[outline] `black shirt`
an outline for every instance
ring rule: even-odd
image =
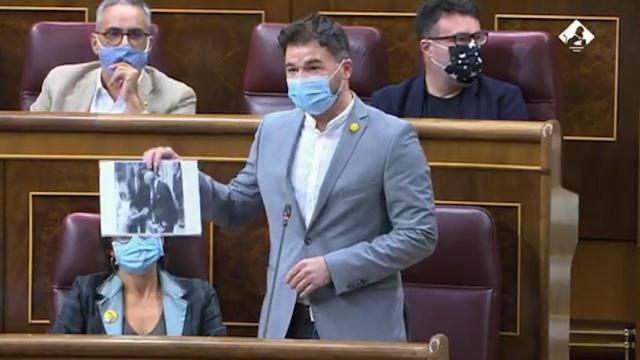
[[[462,118],[462,110],[461,108],[463,91],[451,98],[442,98],[434,96],[425,91],[422,112],[422,117],[429,118]]]

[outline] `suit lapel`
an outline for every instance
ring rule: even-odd
[[[349,114],[345,123],[345,127],[341,136],[334,154],[318,194],[318,199],[311,219],[309,225],[309,230],[320,214],[338,178],[342,172],[349,159],[366,128],[368,115],[364,103],[356,96],[353,108]],[[355,131],[351,129],[352,124],[357,124]]]
[[[151,72],[149,70],[147,66],[143,70],[138,87],[139,87],[139,92],[140,98],[143,104],[144,110],[149,111],[149,101],[150,95],[154,89],[153,84]]]
[[[101,68],[98,66],[97,68],[92,70],[79,80],[73,90],[67,95],[67,99],[65,102],[65,111],[72,111],[89,112],[96,89],[97,83],[101,73]]]
[[[122,335],[123,329],[123,323],[124,311],[122,289],[122,282],[120,278],[116,273],[107,279],[100,287],[97,291],[100,296],[100,300],[97,300],[97,305],[100,312],[101,320],[107,335]]]
[[[187,313],[188,303],[183,297],[185,294],[185,290],[177,284],[169,274],[164,271],[160,271],[160,282],[163,294],[163,309],[167,334],[169,336],[182,336],[185,329],[185,321]]]

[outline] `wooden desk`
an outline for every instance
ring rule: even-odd
[[[0,220],[0,258],[5,264],[0,268],[4,302],[1,322],[4,332],[39,332],[48,328],[50,259],[55,250],[55,234],[62,217],[71,211],[97,211],[98,159],[139,158],[145,149],[158,145],[171,145],[178,153],[201,160],[200,168],[220,181],[229,181],[243,165],[259,119],[246,116],[183,116],[123,117],[62,114],[31,114],[0,112],[0,190],[0,207],[5,215]],[[444,204],[465,204],[481,206],[489,210],[497,222],[504,282],[503,291],[501,352],[503,359],[568,359],[570,274],[572,256],[577,242],[578,197],[560,187],[561,134],[557,122],[518,122],[415,120],[414,124],[433,170],[432,175],[437,202]],[[212,225],[204,234],[210,239],[211,279],[220,295],[224,318],[232,335],[255,335],[257,318],[263,294],[268,241],[264,222],[242,232],[231,232]]]
[[[375,342],[325,342],[306,340],[265,340],[242,338],[178,337],[120,337],[69,335],[0,335],[0,359],[7,359],[105,359],[206,359],[243,360],[282,360],[289,359],[330,360],[394,360],[398,359],[421,360],[449,360],[447,338],[442,335],[435,335],[428,344],[389,343]]]

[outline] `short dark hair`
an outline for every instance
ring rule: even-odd
[[[317,14],[313,14],[298,20],[290,24],[278,34],[278,42],[282,50],[286,51],[287,46],[292,45],[303,45],[316,40],[320,46],[327,48],[336,59],[341,60],[350,57],[349,52],[349,43],[345,32],[342,26],[329,17]]]
[[[416,17],[416,33],[419,39],[428,35],[438,21],[439,21],[443,14],[448,14],[467,15],[479,20],[479,8],[470,0],[428,0],[421,8]]]

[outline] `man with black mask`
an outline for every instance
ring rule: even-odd
[[[481,75],[482,65],[480,49],[488,40],[488,33],[480,28],[478,7],[470,0],[429,0],[423,5],[416,18],[416,27],[425,70],[418,75],[395,85],[391,85],[379,90],[373,94],[372,105],[390,114],[400,117],[413,117],[473,119],[527,120],[528,116],[525,104],[520,89],[516,86]]]

